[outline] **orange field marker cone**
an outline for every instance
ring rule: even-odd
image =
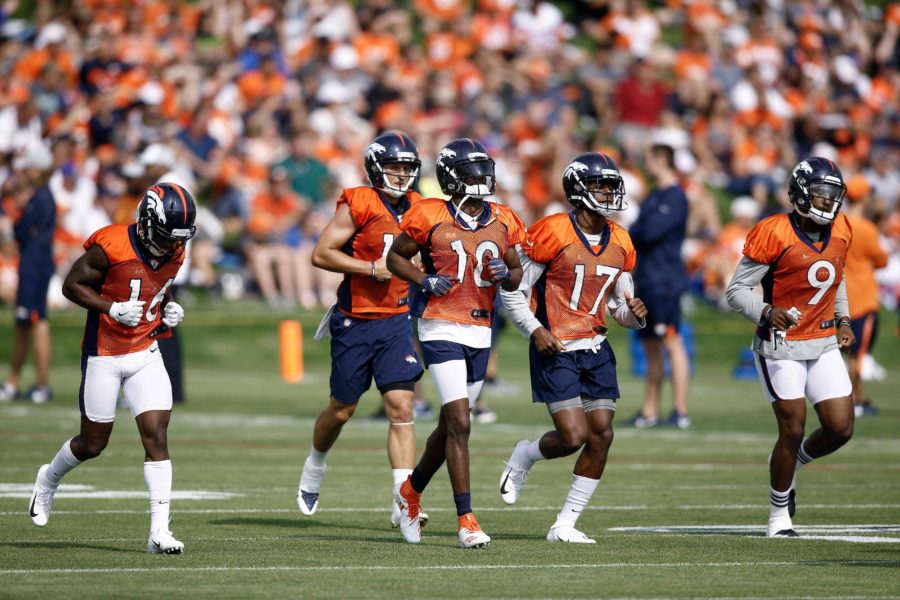
[[[295,320],[286,320],[279,323],[280,361],[282,378],[288,383],[298,383],[302,381],[304,374],[302,338],[302,330],[300,322]]]

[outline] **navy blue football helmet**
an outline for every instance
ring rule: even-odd
[[[450,142],[439,152],[436,163],[436,176],[442,192],[447,195],[457,195],[478,198],[493,195],[495,190],[495,164],[484,146],[476,140],[468,138],[460,138]]]
[[[567,200],[575,206],[582,206],[589,210],[608,216],[614,212],[623,210],[628,207],[624,200],[625,189],[623,180],[616,164],[608,155],[595,152],[587,152],[577,156],[566,168],[563,175],[563,187]],[[592,191],[596,186],[599,182],[602,191]]]
[[[399,197],[413,189],[417,180],[421,163],[416,146],[413,142],[405,133],[398,131],[389,131],[377,136],[366,149],[364,160],[364,165],[370,183],[374,188],[382,191],[394,197]],[[401,185],[393,185],[385,176],[385,170],[384,165],[390,163],[409,163],[412,167],[410,174],[400,178]]]
[[[826,225],[832,222],[839,211],[847,190],[840,170],[833,162],[828,159],[820,157],[811,157],[800,162],[792,171],[789,183],[788,194],[790,200],[795,207],[797,213],[812,220],[817,224]],[[831,201],[831,207],[829,211],[817,208],[813,204],[813,197]]]
[[[145,193],[137,208],[136,215],[136,227],[139,240],[151,255],[158,259],[167,259],[179,256],[184,250],[187,241],[193,237],[196,231],[195,222],[197,210],[194,199],[186,189],[177,184],[169,182],[161,182],[150,187]]]

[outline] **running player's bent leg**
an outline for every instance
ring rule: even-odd
[[[316,420],[314,427],[313,445],[316,450],[323,453],[327,453],[336,441],[343,427],[350,419],[355,412],[357,403],[347,404],[343,403],[331,396],[328,404],[319,415]]]
[[[817,402],[814,406],[822,426],[812,433],[804,442],[804,449],[812,459],[820,458],[835,451],[847,443],[853,435],[854,423],[853,401],[850,395]]]
[[[818,458],[831,453],[846,444],[852,436],[854,425],[854,416],[852,396],[852,385],[839,351],[835,349],[822,355],[819,359],[810,362],[807,384],[807,393],[819,417],[821,427],[812,433],[804,443],[804,449],[810,458]]]
[[[770,465],[770,483],[773,489],[786,492],[790,487],[793,480],[797,453],[803,440],[806,417],[806,406],[804,397],[799,399],[779,400],[772,404],[778,426],[778,438],[773,449]]]
[[[588,424],[582,407],[580,398],[575,398],[570,401],[564,401],[554,402],[547,405],[551,415],[555,429],[544,434],[539,441],[540,454],[547,459],[552,459],[571,455],[581,449],[588,439]]]
[[[614,408],[599,408],[585,413],[584,414],[588,430],[587,439],[583,449],[575,465],[573,472],[577,475],[599,480],[603,474],[614,435],[612,424],[615,413]],[[605,406],[616,406],[610,399]]]

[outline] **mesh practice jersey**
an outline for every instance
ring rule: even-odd
[[[758,263],[769,265],[769,269],[761,282],[765,303],[787,310],[795,306],[802,315],[798,325],[787,331],[786,340],[805,340],[835,336],[835,299],[839,285],[843,279],[848,250],[852,236],[850,224],[844,215],[840,214],[824,229],[821,241],[812,241],[798,226],[793,213],[772,216],[758,223],[748,235],[742,254]],[[771,328],[766,324],[758,327],[757,334],[761,339],[771,339]]]
[[[422,318],[427,319],[439,319],[461,323],[489,326],[497,288],[488,279],[483,277],[486,263],[493,258],[503,258],[508,249],[523,242],[525,238],[525,227],[512,210],[505,206],[483,200],[484,211],[478,219],[474,231],[459,216],[452,202],[434,198],[424,200],[413,206],[399,227],[423,248],[422,257],[427,274],[443,274],[454,280],[455,284],[447,295],[429,297]]]
[[[381,197],[378,191],[368,185],[344,190],[337,204],[338,209],[343,204],[347,204],[357,232],[342,246],[342,251],[350,256],[366,261],[376,261],[387,255],[391,245],[400,231],[399,223],[404,219],[409,208],[422,200],[417,192],[409,192],[394,206]],[[338,309],[345,314],[363,319],[382,318],[408,312],[408,283],[397,276],[383,282],[374,281],[371,276],[345,274],[338,290]]]
[[[144,301],[143,314],[136,327],[129,327],[98,311],[88,311],[82,348],[87,355],[117,355],[138,352],[151,346],[156,338],[172,336],[162,321],[162,309],[161,304],[183,261],[183,255],[162,263],[144,253],[138,242],[136,224],[106,226],[93,233],[84,244],[85,251],[97,245],[105,252],[109,265],[105,278],[99,285],[98,293],[106,299],[117,302],[134,301]]]

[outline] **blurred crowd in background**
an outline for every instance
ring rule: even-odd
[[[559,2],[524,0],[287,0],[138,0],[4,1],[0,13],[0,303],[14,303],[17,257],[11,228],[35,184],[15,170],[13,162],[42,146],[53,154],[46,173],[57,206],[56,273],[64,275],[89,233],[105,224],[131,222],[143,189],[161,178],[176,181],[192,191],[199,204],[198,228],[182,283],[232,300],[257,295],[276,308],[328,306],[341,277],[311,267],[309,257],[317,235],[331,216],[341,189],[366,183],[362,156],[370,140],[383,130],[402,129],[417,143],[423,163],[420,192],[440,196],[433,170],[435,152],[452,138],[469,135],[485,143],[497,163],[498,200],[513,207],[527,224],[548,213],[567,209],[560,181],[565,165],[578,153],[592,149],[610,154],[622,168],[630,208],[620,216],[626,226],[635,219],[649,184],[643,168],[644,150],[652,142],[670,145],[692,208],[684,253],[696,297],[724,308],[722,293],[739,258],[744,237],[758,218],[787,209],[786,175],[801,157],[823,155],[842,167],[849,196],[878,227],[891,262],[879,272],[882,304],[896,308],[900,279],[900,4],[812,0],[591,0]],[[64,305],[58,278],[51,286],[51,307]]]

